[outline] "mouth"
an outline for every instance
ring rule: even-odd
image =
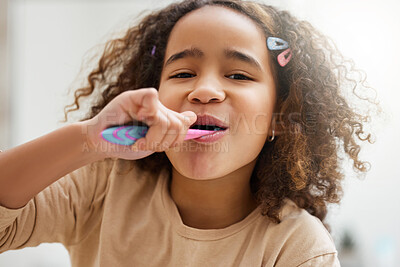
[[[211,131],[223,131],[229,128],[229,126],[221,120],[211,115],[205,114],[201,115],[198,115],[197,118],[196,122],[195,122],[191,125],[190,129],[208,130]]]
[[[190,129],[206,130],[210,131],[210,133],[194,139],[192,139],[194,142],[202,144],[210,144],[216,142],[220,139],[224,137],[228,131],[229,126],[221,120],[211,115],[205,114],[201,114],[203,115],[197,115],[197,119],[196,122],[191,125]]]
[[[226,130],[226,128],[224,128],[214,125],[193,125],[193,126],[189,128],[192,129],[206,130],[213,131],[219,131]]]

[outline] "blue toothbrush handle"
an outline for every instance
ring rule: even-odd
[[[106,129],[102,131],[101,135],[103,139],[111,143],[122,145],[132,145],[139,139],[146,136],[149,127],[145,125],[146,126],[128,125],[123,126],[114,126]],[[206,135],[212,134],[215,132],[212,130],[188,129],[184,140],[194,139]]]
[[[145,136],[149,128],[148,126],[138,126],[135,125],[131,126],[116,126],[108,128],[102,131],[101,135],[103,139],[109,142],[120,145],[132,145],[139,139]]]

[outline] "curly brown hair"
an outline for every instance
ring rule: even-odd
[[[74,103],[65,107],[65,122],[69,112],[80,109],[80,98],[91,96],[94,101],[88,114],[81,121],[92,118],[102,110],[113,98],[125,91],[151,87],[158,88],[164,57],[169,35],[176,22],[186,14],[207,5],[223,6],[237,11],[247,16],[263,29],[265,36],[277,36],[287,41],[293,52],[292,60],[283,68],[276,63],[273,67],[276,79],[278,112],[276,116],[283,129],[282,133],[271,142],[267,142],[260,153],[250,181],[252,191],[262,210],[262,215],[267,216],[274,222],[280,223],[279,213],[285,198],[289,198],[299,206],[320,219],[330,231],[329,225],[324,222],[327,212],[328,203],[339,203],[343,194],[342,183],[344,176],[341,172],[339,153],[344,151],[353,161],[353,169],[358,172],[368,172],[369,163],[360,161],[359,157],[360,147],[358,140],[372,142],[371,135],[364,132],[365,125],[370,119],[370,115],[365,112],[357,112],[355,106],[351,106],[350,98],[344,97],[346,87],[358,99],[379,106],[376,102],[360,96],[356,91],[370,88],[363,83],[365,75],[360,71],[355,69],[352,61],[344,58],[331,40],[323,35],[307,22],[298,20],[289,13],[261,3],[232,0],[187,0],[182,2],[172,4],[161,10],[148,14],[135,26],[128,29],[125,36],[108,41],[96,68],[88,76],[88,85],[75,91],[74,96]],[[161,152],[133,162],[144,171],[156,172],[165,167],[171,169],[171,165],[165,153]],[[271,51],[271,56],[276,61],[277,54]],[[354,77],[360,74],[361,80]],[[157,49],[152,53],[154,45]]]

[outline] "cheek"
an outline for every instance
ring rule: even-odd
[[[174,109],[174,105],[176,105],[177,101],[176,102],[176,97],[175,95],[167,92],[168,90],[162,86],[160,86],[158,96],[161,103],[166,107],[170,109]]]
[[[163,83],[161,83],[158,89],[158,97],[161,102],[165,101],[167,96],[166,91],[162,84]]]
[[[247,92],[245,96],[241,97],[239,102],[241,107],[247,112],[245,113],[254,114],[269,114],[273,112],[274,106],[275,98],[274,100],[275,95],[271,92],[266,92],[260,93],[252,91],[253,92]]]
[[[270,92],[266,92],[262,94],[249,93],[246,97],[241,98],[239,102],[239,106],[238,110],[241,110],[241,114],[238,113],[239,117],[245,118],[245,121],[240,122],[243,124],[240,126],[249,129],[250,133],[255,134],[265,134],[267,133],[272,116],[274,107],[274,94]]]

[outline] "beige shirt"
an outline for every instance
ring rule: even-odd
[[[65,176],[45,189],[20,209],[10,209],[0,206],[0,253],[7,250],[36,246],[44,242],[61,242],[70,253],[72,267],[109,266],[246,266],[273,266],[280,267],[303,266],[340,266],[333,240],[319,219],[300,209],[289,199],[282,210],[282,222],[278,224],[271,223],[257,208],[241,221],[222,229],[197,229],[184,225],[168,190],[170,173],[165,169],[155,176],[148,173],[139,172],[137,167],[127,173],[125,161],[107,161],[111,164],[100,162],[85,166]]]

